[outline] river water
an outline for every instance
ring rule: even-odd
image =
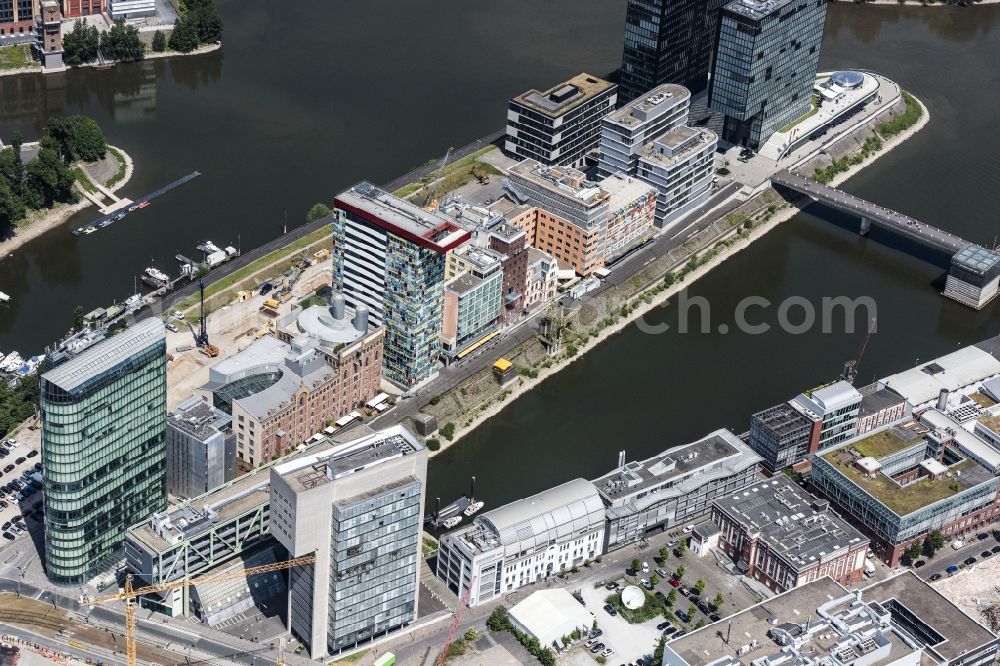
[[[199,240],[253,247],[300,223],[309,206],[364,178],[380,183],[503,125],[506,99],[529,87],[543,87],[583,70],[604,76],[619,65],[625,0],[591,3],[584,12],[574,0],[469,3],[453,0],[394,3],[389,17],[382,3],[321,2],[309,6],[307,16],[266,0],[217,0],[226,23],[225,49],[212,54],[120,66],[110,70],[0,78],[0,138],[16,129],[34,139],[50,113],[84,113],[99,119],[111,142],[129,150],[138,171],[123,193],[135,198],[195,169],[205,174],[120,223],[87,237],[75,237],[68,231],[97,216],[93,208],[0,261],[0,289],[15,297],[12,308],[0,311],[0,349],[35,353],[69,326],[77,303],[88,309],[128,296],[139,273],[150,264],[175,271],[174,253],[191,254]],[[848,335],[843,321],[833,321],[834,333],[718,333],[720,323],[732,327],[735,307],[746,296],[764,297],[776,306],[757,310],[753,319],[774,324],[781,299],[800,296],[820,310],[822,297],[871,297],[877,305],[878,331],[869,343],[860,372],[863,382],[1000,332],[995,305],[977,314],[938,296],[947,258],[874,234],[867,241],[856,236],[853,220],[812,209],[777,229],[694,285],[690,295],[709,299],[712,333],[677,333],[675,307],[646,318],[672,323],[670,332],[652,336],[632,326],[513,404],[430,464],[429,496],[448,500],[466,491],[469,475],[478,475],[477,494],[493,506],[578,476],[595,477],[613,466],[618,449],[637,459],[727,426],[740,433],[748,427],[749,414],[836,375],[862,342],[864,322]],[[867,67],[898,80],[927,104],[934,120],[918,135],[848,182],[846,189],[978,242],[993,242],[1000,199],[1000,141],[992,121],[1000,102],[1000,6],[955,9],[837,4],[830,7],[822,67]]]

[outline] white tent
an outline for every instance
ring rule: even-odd
[[[514,626],[537,639],[542,646],[551,646],[554,640],[561,645],[561,638],[570,634],[576,629],[583,631],[590,630],[595,620],[594,615],[583,606],[566,590],[562,588],[539,590],[509,610],[509,614]]]

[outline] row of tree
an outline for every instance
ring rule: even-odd
[[[99,53],[107,60],[126,62],[141,60],[144,56],[145,48],[136,27],[125,23],[124,19],[117,19],[109,31],[100,31],[81,20],[76,21],[72,30],[63,36],[64,60],[71,67],[98,61]],[[183,4],[183,16],[176,21],[169,39],[159,29],[154,33],[151,46],[154,52],[163,52],[168,48],[185,53],[192,51],[200,45],[213,43],[221,40],[223,24],[215,6],[215,0],[186,0]]]
[[[173,30],[167,43],[171,49],[184,53],[190,52],[202,44],[210,44],[221,40],[223,28],[223,22],[216,9],[214,0],[185,0],[184,5],[185,11],[183,16],[175,22]]]
[[[63,37],[64,61],[71,66],[76,66],[97,61],[99,51],[107,60],[124,61],[122,62],[141,60],[144,55],[145,47],[140,38],[137,27],[125,23],[123,19],[117,19],[109,31],[100,31],[94,26],[90,26],[81,20],[76,21],[73,28]]]
[[[37,157],[27,162],[23,162],[21,152],[23,140],[20,134],[15,132],[6,148],[0,151],[0,228],[7,228],[24,218],[29,209],[34,210],[51,207],[55,203],[74,202],[77,197],[73,189],[75,179],[69,165],[78,160],[92,161],[106,156],[107,142],[96,120],[83,116],[54,117],[49,118],[46,135],[41,138]]]

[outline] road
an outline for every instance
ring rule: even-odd
[[[538,311],[533,317],[505,335],[497,344],[488,347],[474,356],[458,364],[443,368],[435,379],[419,389],[411,396],[398,401],[395,407],[372,421],[372,427],[386,427],[400,422],[420,411],[432,397],[446,393],[471,376],[491,366],[497,358],[504,356],[538,334],[537,323]],[[730,183],[722,188],[711,198],[698,208],[678,227],[672,229],[618,263],[598,289],[588,294],[580,301],[575,301],[566,305],[577,305],[627,281],[647,263],[664,256],[683,244],[691,235],[702,231],[743,202],[731,201],[711,216],[706,214],[734,195],[739,189],[739,183]]]
[[[816,182],[803,176],[783,170],[771,176],[772,183],[798,192],[837,209],[871,220],[872,224],[885,228],[939,250],[953,253],[972,243],[953,234],[923,223],[911,217],[828,186]]]
[[[993,537],[990,530],[982,532],[990,535],[980,542],[975,535],[970,535],[969,540],[961,549],[954,550],[949,543],[932,558],[921,557],[927,563],[921,567],[914,569],[918,576],[926,580],[936,574],[941,574],[942,577],[947,576],[946,569],[951,565],[957,566],[963,563],[968,557],[975,557],[978,561],[982,561],[981,552],[989,551],[1000,542],[1000,539]],[[991,557],[998,557],[1000,554],[991,554]]]

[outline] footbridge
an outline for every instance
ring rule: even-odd
[[[771,177],[771,182],[776,188],[794,191],[833,208],[860,217],[860,235],[867,235],[872,225],[888,230],[896,234],[950,255],[951,263],[943,295],[975,309],[981,309],[1000,294],[1000,254],[997,250],[985,248],[951,233],[926,224],[906,215],[783,169]]]
[[[838,210],[856,215],[861,218],[860,234],[865,236],[873,224],[920,243],[948,253],[954,254],[973,243],[951,233],[926,224],[906,215],[786,170],[781,170],[771,178],[772,184],[800,193]]]

